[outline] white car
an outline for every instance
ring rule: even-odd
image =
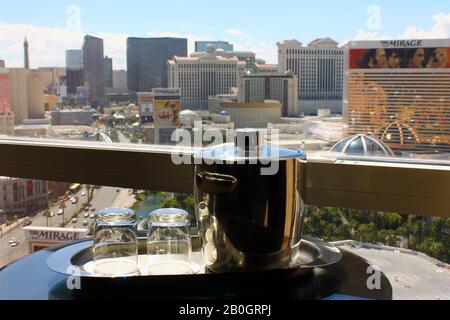
[[[90,219],[94,219],[95,218],[95,214],[91,214],[90,217]]]
[[[81,196],[84,196],[82,197],[86,196],[86,191],[82,191]]]
[[[77,218],[73,218],[72,221],[73,225],[74,224],[78,223],[78,219]]]
[[[84,216],[85,219],[89,218],[89,214],[87,213],[85,213]]]
[[[60,208],[57,212],[57,213],[59,216],[64,214],[64,209]]]
[[[15,238],[11,238],[9,242],[9,244],[12,244],[17,242],[17,239]]]
[[[20,244],[17,242],[17,241],[10,244],[12,248],[14,248],[18,246]]]
[[[84,222],[83,220],[83,226],[86,227],[90,224],[89,223],[86,219]]]
[[[71,201],[72,204],[77,204],[77,202],[76,198],[72,198]]]

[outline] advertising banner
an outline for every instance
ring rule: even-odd
[[[389,47],[385,48],[363,49],[350,49],[350,69],[435,69],[450,68],[450,48],[444,47],[422,48],[424,47],[406,48]]]
[[[154,103],[155,112],[154,113],[154,122],[155,128],[168,127],[178,127],[180,124],[180,100],[156,100]]]
[[[154,110],[154,97],[152,93],[138,93],[138,98],[141,116],[149,116],[153,114]]]

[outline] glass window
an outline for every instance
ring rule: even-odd
[[[352,141],[349,146],[347,150],[346,149],[346,154],[354,156],[364,156],[365,154],[364,146],[363,141],[361,137],[358,137],[358,138]]]

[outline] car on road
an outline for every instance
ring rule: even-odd
[[[77,204],[77,202],[78,202],[76,198],[72,198],[71,201],[72,204]]]
[[[95,212],[96,210],[97,209],[93,208],[92,207],[91,212]]]
[[[116,191],[118,194],[121,190],[122,189],[116,189]]]
[[[24,223],[24,227],[28,227],[28,226],[32,225],[32,220],[30,219],[26,220]]]
[[[16,238],[12,238],[9,240],[9,244],[11,244],[17,242],[17,239]]]
[[[89,218],[89,214],[87,213],[85,213],[84,216],[85,219]]]
[[[94,219],[95,218],[95,214],[91,214],[90,217],[90,219]]]
[[[81,196],[84,196],[82,197],[86,196],[86,191],[82,191],[81,194]]]
[[[57,211],[57,215],[59,215],[59,216],[64,214],[64,210],[65,209],[61,208]]]
[[[19,244],[19,242],[15,241],[17,242],[14,242],[10,244],[12,248],[14,248],[18,246]]]
[[[86,206],[84,209],[85,212],[89,212],[90,211],[89,207]]]
[[[84,222],[83,220],[83,226],[86,227],[90,224],[89,223],[86,219]]]
[[[78,223],[78,219],[77,218],[73,218],[72,221],[73,225],[74,224]]]

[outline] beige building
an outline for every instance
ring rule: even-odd
[[[298,107],[298,78],[291,72],[287,72],[284,74],[265,74],[247,75],[241,78],[239,92],[239,102],[253,103],[252,102],[262,103],[267,100],[272,100],[279,101],[282,105],[282,117],[295,116],[300,115],[300,111]]]
[[[48,94],[59,95],[61,92],[62,77],[63,79],[66,75],[66,69],[61,67],[48,67],[44,68],[39,68],[38,71],[40,72],[44,88]]]
[[[40,72],[36,70],[29,70],[22,68],[11,68],[5,69],[9,76],[10,84],[10,107],[15,116],[15,124],[21,124],[26,119],[34,119],[43,118],[44,114],[44,102],[43,81]]]
[[[280,102],[268,100],[264,102],[253,103],[237,102],[238,103],[230,102],[223,102],[221,105],[222,109],[231,117],[231,121],[235,123],[235,128],[266,128],[268,123],[281,123],[282,106]]]
[[[0,113],[0,135],[4,135],[13,136],[14,134],[14,113],[10,112],[6,113]]]
[[[45,94],[44,97],[44,109],[46,112],[49,111],[53,111],[57,108],[59,104],[59,100],[58,96]]]
[[[260,64],[256,63],[256,73],[259,74],[268,75],[275,74],[279,74],[279,66],[276,64]]]
[[[281,72],[291,71],[299,78],[299,107],[302,113],[312,115],[316,115],[318,109],[329,109],[334,113],[342,113],[343,90],[344,74],[344,49],[338,46],[337,42],[329,38],[321,38],[311,42],[306,46],[296,40],[287,40],[277,44],[279,52],[278,57],[279,68]]]
[[[183,109],[200,110],[208,110],[208,97],[228,93],[232,87],[239,86],[240,77],[245,74],[246,67],[246,63],[235,57],[226,57],[217,55],[214,49],[210,47],[208,52],[196,57],[176,57],[168,62],[168,80],[170,88],[177,88],[181,89],[181,104]]]

